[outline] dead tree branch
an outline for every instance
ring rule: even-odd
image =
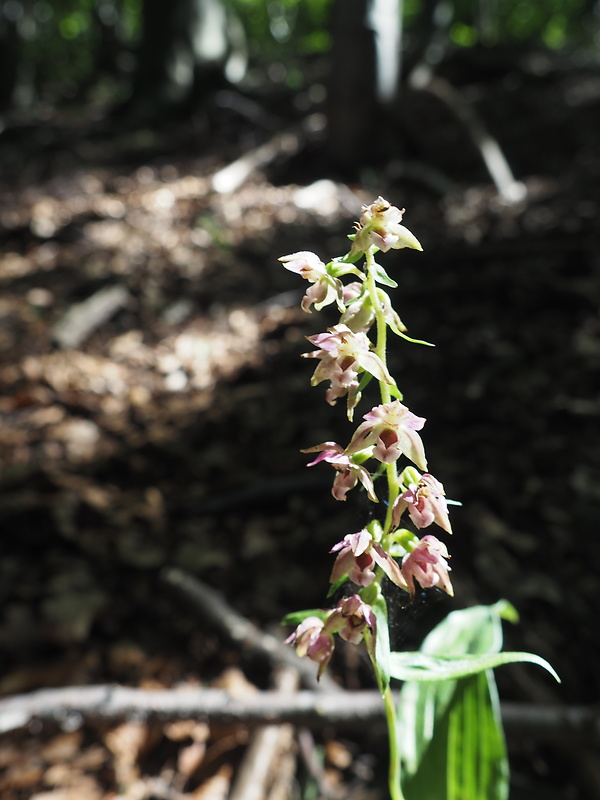
[[[507,205],[512,205],[523,200],[526,194],[525,185],[514,178],[511,168],[497,140],[491,135],[474,109],[466,102],[461,93],[452,86],[449,82],[438,76],[434,76],[430,67],[422,66],[411,73],[409,83],[415,89],[430,92],[447,106],[464,126],[475,146],[478,150],[499,195]]]
[[[28,725],[32,720],[51,721],[63,724],[104,721],[116,722],[131,719],[164,721],[197,718],[209,723],[255,725],[286,723],[316,729],[326,723],[345,729],[363,729],[368,726],[384,726],[384,713],[380,695],[377,691],[331,692],[300,691],[293,694],[276,691],[266,691],[240,698],[218,689],[188,688],[165,690],[145,690],[112,685],[95,685],[42,690],[0,699],[0,733]],[[555,739],[584,742],[589,745],[600,744],[600,709],[596,706],[537,706],[528,704],[504,703],[501,708],[503,721],[508,734],[515,737],[534,737],[548,742]]]
[[[291,647],[278,638],[261,630],[231,607],[222,595],[193,576],[177,568],[167,568],[161,574],[161,580],[184,597],[199,612],[203,619],[214,625],[235,644],[249,650],[259,651],[274,664],[291,667],[297,672],[303,685],[315,691],[323,691],[334,692],[340,688],[327,674],[317,683],[315,663],[308,660],[299,658]]]

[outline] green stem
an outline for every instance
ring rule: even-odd
[[[384,316],[378,294],[375,279],[375,263],[373,251],[369,249],[365,254],[366,260],[367,284],[372,306],[375,312],[377,340],[375,347],[375,352],[387,368],[387,323]],[[384,530],[384,535],[390,532],[392,528],[392,512],[394,503],[397,498],[399,490],[396,463],[386,465],[386,475],[388,483],[388,502]],[[384,381],[379,381],[381,400],[384,405],[392,400],[389,385]]]
[[[398,738],[397,723],[395,706],[393,696],[389,685],[383,696],[388,731],[389,751],[389,771],[388,776],[389,788],[391,800],[405,800],[401,784],[401,767],[400,748]]]
[[[395,462],[386,466],[386,475],[388,483],[388,502],[383,532],[385,537],[392,529],[392,524],[393,506],[399,494],[399,489],[396,463]]]
[[[384,317],[379,299],[374,275],[375,273],[375,265],[374,256],[371,249],[365,253],[367,272],[367,284],[372,306],[375,312],[377,340],[375,347],[375,352],[386,367],[387,335],[387,323]],[[389,403],[391,400],[391,394],[388,384],[384,381],[379,381],[382,403]]]
[[[401,785],[401,765],[395,705],[389,684],[383,694],[389,745],[389,788],[391,800],[405,800]],[[378,295],[375,279],[375,263],[373,253],[371,249],[366,252],[367,285],[375,315],[377,339],[375,347],[375,352],[387,367],[387,325]],[[398,479],[396,463],[386,465],[386,476],[388,484],[388,502],[384,530],[384,536],[392,530],[392,512],[394,503],[399,493]],[[382,404],[390,403],[392,398],[389,385],[384,381],[379,381],[380,392]],[[376,660],[372,658],[373,666],[378,677],[379,672]],[[383,576],[382,570],[377,569],[379,582]]]

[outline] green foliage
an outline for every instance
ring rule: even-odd
[[[328,17],[332,0],[254,0],[227,0],[228,4],[242,19],[253,50],[256,55],[278,57],[313,53],[324,52],[330,47],[330,37],[328,29]]]
[[[505,800],[508,796],[508,763],[496,686],[490,667],[519,660],[531,661],[545,667],[558,681],[558,676],[544,660],[530,654],[500,653],[502,641],[501,619],[516,621],[516,613],[510,604],[502,602],[490,607],[480,606],[452,613],[428,635],[419,653],[392,653],[390,659],[391,676],[411,680],[403,686],[398,712],[398,735],[404,771],[404,787],[407,798],[431,797],[440,800]]]
[[[51,0],[36,0],[29,9],[25,8],[18,22],[18,31],[21,37],[23,61],[28,64],[34,75],[34,83],[40,98],[54,101],[75,96],[82,86],[95,83],[99,77],[99,60],[106,57],[107,37],[124,51],[132,47],[140,35],[142,0]]]
[[[481,4],[476,9],[469,0],[454,0],[450,37],[453,44],[462,47],[469,47],[479,43],[488,46],[499,44],[541,44],[552,49],[571,48],[594,44],[592,32],[598,29],[586,0],[537,0],[534,4],[528,0],[511,0],[507,2],[492,4]]]
[[[434,682],[452,680],[459,678],[468,677],[477,673],[512,663],[525,662],[536,664],[544,668],[559,682],[559,677],[548,662],[534,654],[519,651],[515,652],[468,654],[460,656],[449,656],[441,655],[436,657],[417,652],[395,652],[391,653],[388,664],[388,670],[391,677],[405,681]]]
[[[129,87],[136,46],[143,30],[143,0],[34,0],[30,3],[17,0],[15,7],[18,33],[21,41],[21,56],[39,98],[52,101],[71,98],[109,78],[124,92]],[[509,0],[501,3],[475,5],[469,0],[452,0],[448,35],[454,47],[469,48],[476,44],[490,45],[503,44],[541,45],[552,49],[586,47],[594,48],[598,22],[589,0]],[[299,88],[304,82],[303,70],[298,60],[311,55],[327,53],[331,46],[330,13],[334,0],[222,0],[240,19],[245,29],[252,59],[262,65],[273,62],[282,66],[289,88]],[[428,5],[427,0],[403,0],[404,27],[408,35],[419,34]]]

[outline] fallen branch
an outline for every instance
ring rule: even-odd
[[[165,690],[145,690],[112,685],[94,685],[41,690],[0,700],[0,733],[24,726],[35,720],[56,722],[63,725],[87,722],[118,722],[129,719],[152,721],[167,721],[196,718],[208,723],[258,725],[287,723],[312,728],[321,728],[325,723],[345,729],[384,725],[384,708],[378,691],[328,692],[300,691],[294,694],[266,691],[239,698],[219,689],[185,688]],[[501,707],[503,721],[508,734],[520,737],[534,737],[541,740],[580,741],[592,746],[600,743],[600,709],[596,706],[536,706],[528,704],[504,703]]]
[[[162,581],[177,591],[197,609],[202,619],[214,625],[235,644],[245,649],[257,651],[276,665],[291,667],[296,671],[303,685],[315,691],[340,691],[339,686],[327,675],[323,676],[320,682],[317,681],[315,664],[307,659],[299,658],[291,647],[278,638],[262,631],[230,606],[221,594],[191,575],[177,568],[165,568],[161,574]]]
[[[229,800],[260,800],[268,796],[270,787],[282,761],[288,762],[292,756],[292,769],[288,772],[291,781],[295,760],[292,755],[294,736],[294,727],[289,724],[271,724],[259,728],[253,733],[229,796]],[[276,691],[284,696],[294,692],[297,688],[298,680],[297,672],[287,668],[279,671],[275,677]],[[290,796],[289,787],[286,796]]]
[[[220,194],[228,194],[236,191],[257,170],[271,163],[277,158],[282,155],[290,157],[296,154],[306,142],[320,135],[324,129],[325,123],[321,115],[313,114],[305,119],[302,124],[291,129],[277,134],[264,144],[247,152],[234,162],[218,171],[212,178],[212,188]]]
[[[422,65],[411,73],[408,84],[415,89],[430,92],[445,104],[465,127],[473,143],[478,150],[501,199],[508,205],[512,205],[523,200],[526,195],[526,189],[523,183],[515,179],[509,164],[497,140],[493,138],[476,112],[465,100],[460,92],[444,79],[438,76],[434,76],[430,67]]]
[[[85,300],[70,307],[68,311],[56,322],[52,329],[52,337],[58,346],[64,349],[73,349],[78,347],[98,328],[104,324],[118,311],[126,307],[130,299],[129,292],[124,285],[118,284],[104,287]]]

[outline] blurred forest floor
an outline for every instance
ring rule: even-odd
[[[404,221],[424,245],[424,253],[391,253],[384,264],[399,282],[397,307],[412,336],[435,342],[435,349],[395,342],[391,364],[410,408],[429,420],[423,434],[432,469],[462,506],[453,512],[454,601],[423,597],[418,615],[400,602],[393,629],[400,645],[413,648],[435,620],[452,608],[507,598],[518,608],[522,623],[506,633],[506,647],[533,651],[549,660],[564,680],[559,687],[532,666],[507,667],[497,673],[502,700],[561,705],[598,703],[599,514],[600,218],[600,75],[591,68],[547,64],[545,68],[482,69],[477,78],[451,74],[499,142],[527,196],[512,207],[500,203],[467,133],[446,107],[424,92],[407,94],[406,151],[456,184],[443,196],[398,163],[348,185],[327,170],[318,135],[282,151],[231,192],[214,190],[217,171],[274,135],[233,104],[212,104],[193,120],[139,131],[65,112],[7,129],[0,140],[0,380],[1,658],[0,693],[9,695],[46,687],[115,683],[147,688],[186,686],[269,687],[268,669],[255,665],[160,580],[163,567],[179,567],[223,593],[231,605],[263,627],[275,623],[288,611],[324,605],[331,545],[365,521],[360,496],[336,505],[329,493],[331,476],[325,467],[307,471],[299,449],[329,439],[345,441],[351,430],[342,413],[325,405],[323,386],[311,390],[304,338],[332,323],[327,314],[306,316],[297,307],[304,288],[276,262],[278,256],[307,248],[326,258],[342,254],[360,207],[380,194],[407,210]],[[114,797],[218,798],[226,796],[248,737],[240,728],[208,729],[199,722],[154,726],[138,721],[102,725],[82,724],[29,726],[0,735],[0,795],[7,800],[95,800]],[[580,800],[598,795],[597,750],[511,739],[514,797]],[[382,798],[386,792],[369,778],[386,770],[385,746],[378,736],[349,737],[329,726],[316,738],[325,768],[322,784],[336,797]],[[372,688],[365,663],[341,647],[332,670],[344,687]]]

